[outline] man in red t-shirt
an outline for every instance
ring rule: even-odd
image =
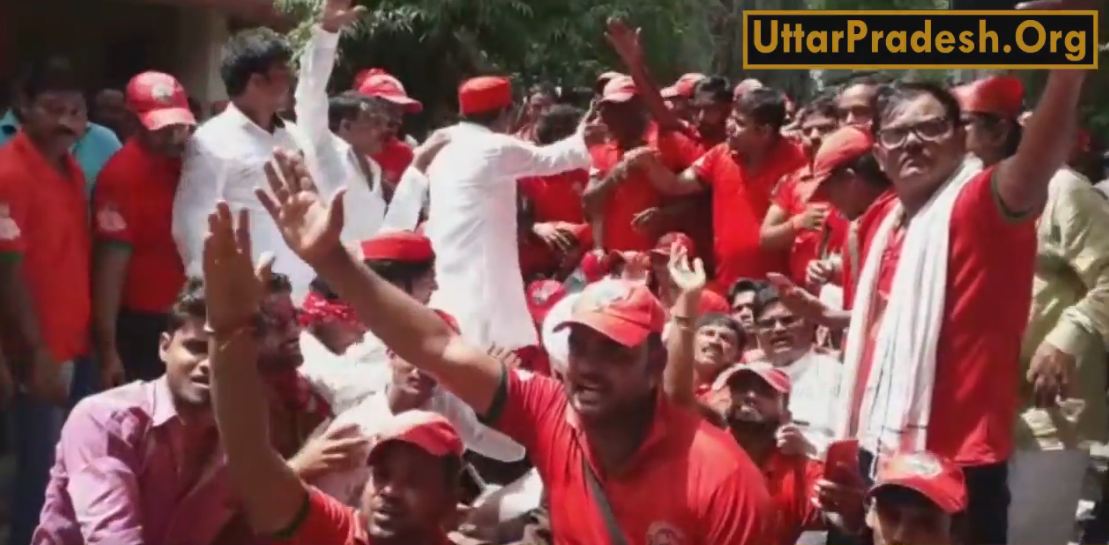
[[[93,334],[103,388],[115,387],[125,380],[154,380],[165,371],[159,354],[159,340],[166,327],[167,314],[185,280],[184,270],[171,234],[172,205],[181,171],[184,148],[196,121],[188,106],[185,90],[173,76],[157,72],[145,72],[134,77],[127,86],[126,100],[131,114],[137,117],[139,129],[109,161],[99,175],[94,193],[93,316]]]
[[[691,194],[711,190],[713,200],[714,246],[716,261],[715,288],[723,293],[739,277],[762,278],[769,272],[783,272],[787,267],[786,253],[781,251],[766,251],[759,246],[759,229],[770,206],[773,189],[782,177],[804,165],[804,154],[797,145],[781,136],[780,129],[785,116],[784,96],[781,92],[767,88],[759,88],[744,93],[737,100],[729,122],[729,136],[727,142],[714,147],[693,165],[679,175],[675,175],[656,161],[645,161],[645,167],[651,180],[663,193],[673,195]]]
[[[611,542],[616,532],[631,545],[649,545],[675,536],[683,543],[744,545],[766,542],[771,504],[755,468],[726,433],[701,420],[700,416],[668,401],[660,388],[667,355],[660,335],[667,319],[662,306],[643,284],[616,281],[594,284],[579,295],[568,322],[570,355],[564,384],[549,378],[507,368],[448,329],[435,314],[389,286],[345,250],[337,237],[343,224],[341,208],[328,208],[307,183],[304,191],[294,191],[297,202],[310,204],[306,214],[292,214],[293,201],[263,199],[293,249],[313,263],[320,275],[360,313],[371,330],[403,358],[428,373],[509,436],[524,444],[544,481],[550,497],[552,527],[558,544]],[[304,168],[299,158],[280,152],[275,156],[282,175],[269,173],[279,196],[289,197],[287,179]],[[671,317],[679,327],[689,327],[690,316]],[[686,475],[675,491],[674,475]]]
[[[43,504],[43,496],[70,393],[74,368],[88,364],[80,361],[87,354],[90,312],[88,211],[84,175],[69,150],[86,129],[85,106],[81,88],[70,65],[59,58],[34,64],[19,81],[16,100],[21,126],[15,137],[0,149],[0,341],[19,387],[13,403],[13,428],[16,450],[11,543],[28,543]]]
[[[854,474],[857,468],[849,468],[849,483],[836,483],[826,479],[824,465],[803,455],[790,455],[782,452],[776,431],[789,422],[788,399],[791,389],[790,376],[766,362],[733,366],[720,376],[728,397],[723,416],[733,437],[761,468],[777,510],[774,544],[779,545],[794,545],[803,531],[826,529],[832,521],[850,534],[862,528],[863,519],[863,480]],[[826,518],[831,512],[840,516],[834,519]]]
[[[1006,543],[1008,497],[1007,462],[1012,450],[1012,424],[1017,408],[1020,344],[1029,311],[1036,246],[1034,221],[1046,201],[1048,182],[1070,154],[1070,142],[1057,136],[1073,128],[1084,72],[1053,71],[1016,154],[987,169],[965,158],[965,137],[956,100],[945,90],[929,84],[898,84],[879,92],[874,121],[876,158],[892,182],[899,201],[880,220],[865,250],[845,356],[842,403],[837,416],[841,434],[859,438],[864,448],[880,458],[888,452],[926,449],[955,461],[968,476],[970,543]]]

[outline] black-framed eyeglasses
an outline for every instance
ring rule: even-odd
[[[756,320],[754,325],[759,329],[766,330],[770,330],[780,325],[784,328],[788,328],[800,323],[800,317],[793,315],[787,315],[785,316],[781,316]]]
[[[887,149],[897,149],[904,145],[910,133],[915,135],[924,142],[936,142],[950,135],[953,129],[953,123],[945,118],[936,118],[900,127],[881,128],[878,133],[878,143]]]

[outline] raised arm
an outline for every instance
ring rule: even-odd
[[[668,352],[668,360],[664,375],[664,391],[668,398],[676,404],[692,407],[696,407],[694,361],[693,352],[701,293],[707,281],[702,261],[696,258],[691,267],[685,250],[676,243],[671,249],[669,266],[671,279],[681,289],[675,304],[671,311],[671,321],[673,326],[666,341]]]
[[[251,526],[257,534],[278,535],[297,524],[307,493],[305,485],[272,447],[265,387],[257,370],[258,348],[256,326],[263,294],[264,277],[270,264],[265,262],[256,274],[252,264],[247,212],[241,210],[236,227],[226,203],[221,202],[209,218],[209,229],[204,244],[203,265],[208,327],[211,331],[209,350],[213,411],[227,457],[231,484],[242,503]]]
[[[435,313],[374,273],[340,244],[339,235],[343,224],[342,191],[334,196],[329,205],[322,201],[302,160],[279,150],[266,169],[272,195],[259,188],[256,193],[277,224],[288,246],[310,265],[341,297],[355,308],[361,321],[379,338],[402,358],[434,376],[449,390],[469,405],[479,414],[486,414],[491,407],[503,376],[502,366],[483,351],[467,344]]]
[[[330,145],[329,110],[329,99],[327,93],[327,85],[334,67],[340,30],[366,12],[363,6],[351,7],[351,0],[327,0],[322,4],[319,25],[313,28],[310,40],[305,51],[300,60],[301,64],[295,95],[298,126],[304,130],[315,146]]]
[[[696,169],[696,165],[688,168],[679,173],[675,173],[662,164],[663,163],[655,156],[643,163],[643,167],[652,185],[660,192],[667,195],[675,196],[690,195],[706,191],[707,185],[699,176]]]
[[[586,134],[590,127],[593,112],[591,107],[590,111],[583,117],[575,133],[564,139],[546,146],[538,146],[513,137],[505,137],[504,144],[499,155],[499,171],[512,178],[517,178],[553,175],[572,170],[589,168],[591,158],[586,143]]]
[[[645,104],[661,131],[677,131],[683,128],[681,121],[666,105],[657,86],[650,74],[645,63],[640,42],[640,29],[632,30],[622,20],[614,18],[609,20],[606,36],[612,46],[624,63],[638,90]]]

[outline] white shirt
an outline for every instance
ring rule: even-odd
[[[304,295],[315,274],[285,243],[276,225],[254,193],[255,187],[269,188],[263,168],[277,149],[306,150],[305,139],[293,123],[279,121],[271,133],[256,125],[232,103],[220,114],[201,125],[189,142],[184,161],[182,174],[173,205],[172,233],[188,275],[201,277],[203,242],[207,229],[207,218],[221,198],[227,201],[233,211],[248,209],[253,253],[256,261],[263,252],[272,252],[275,258],[274,271],[287,275],[292,283],[295,301]]]
[[[382,231],[406,230],[411,231],[415,230],[419,223],[421,213],[428,203],[429,195],[429,182],[426,176],[414,167],[410,166],[406,169],[398,183],[388,207],[382,227]]]
[[[508,462],[518,461],[524,457],[526,451],[523,447],[499,432],[481,424],[472,409],[454,395],[437,386],[435,391],[422,409],[438,413],[451,422],[467,449],[492,459]],[[338,415],[328,428],[333,429],[350,424],[357,424],[363,436],[372,438],[393,415],[388,403],[386,391],[382,390],[368,397],[355,407]],[[312,484],[324,492],[351,506],[357,506],[363,488],[369,476],[369,466],[368,464],[353,470],[333,472],[316,479]]]
[[[300,336],[300,346],[304,362],[298,370],[316,392],[326,400],[336,415],[356,406],[369,396],[381,391],[392,380],[384,345],[370,334],[360,342],[351,346],[341,355],[334,354],[309,332],[303,330]]]
[[[382,195],[380,166],[371,158],[363,155],[360,162],[357,152],[344,140],[333,133],[329,126],[329,101],[326,88],[334,66],[339,34],[325,31],[317,25],[312,32],[312,36],[302,57],[298,84],[295,92],[297,117],[300,128],[313,146],[318,174],[316,181],[321,195],[328,198],[344,186],[347,190],[344,198],[345,220],[341,237],[344,243],[356,244],[373,236],[378,232],[385,214],[386,204]]]
[[[1096,184],[1095,183],[1095,188],[1099,190],[1109,199],[1109,178],[1108,178]]]
[[[822,459],[833,436],[832,415],[834,401],[837,397],[842,364],[837,360],[829,356],[811,351],[790,365],[778,368],[790,375],[791,389],[788,408],[794,423],[800,428],[803,435],[815,447],[817,459]]]
[[[495,133],[479,125],[465,122],[450,128],[450,142],[439,153],[427,171],[430,188],[429,218],[426,231],[436,255],[435,270],[439,288],[433,295],[429,306],[446,310],[459,321],[463,337],[472,343],[485,347],[493,344],[510,349],[537,344],[537,334],[527,307],[517,248],[517,180],[522,177],[551,175],[589,166],[590,157],[581,132],[550,146],[538,147],[508,135]]]

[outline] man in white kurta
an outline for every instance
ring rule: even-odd
[[[439,288],[432,297],[430,307],[443,309],[457,318],[465,339],[483,346],[495,345],[509,349],[538,344],[537,334],[527,307],[517,248],[517,180],[524,177],[551,175],[588,166],[590,159],[581,128],[567,139],[548,146],[539,147],[497,131],[507,130],[512,90],[504,78],[481,77],[464,82],[458,94],[464,121],[448,129],[451,141],[428,167],[430,193],[429,216],[426,231],[436,255],[436,278]]]

